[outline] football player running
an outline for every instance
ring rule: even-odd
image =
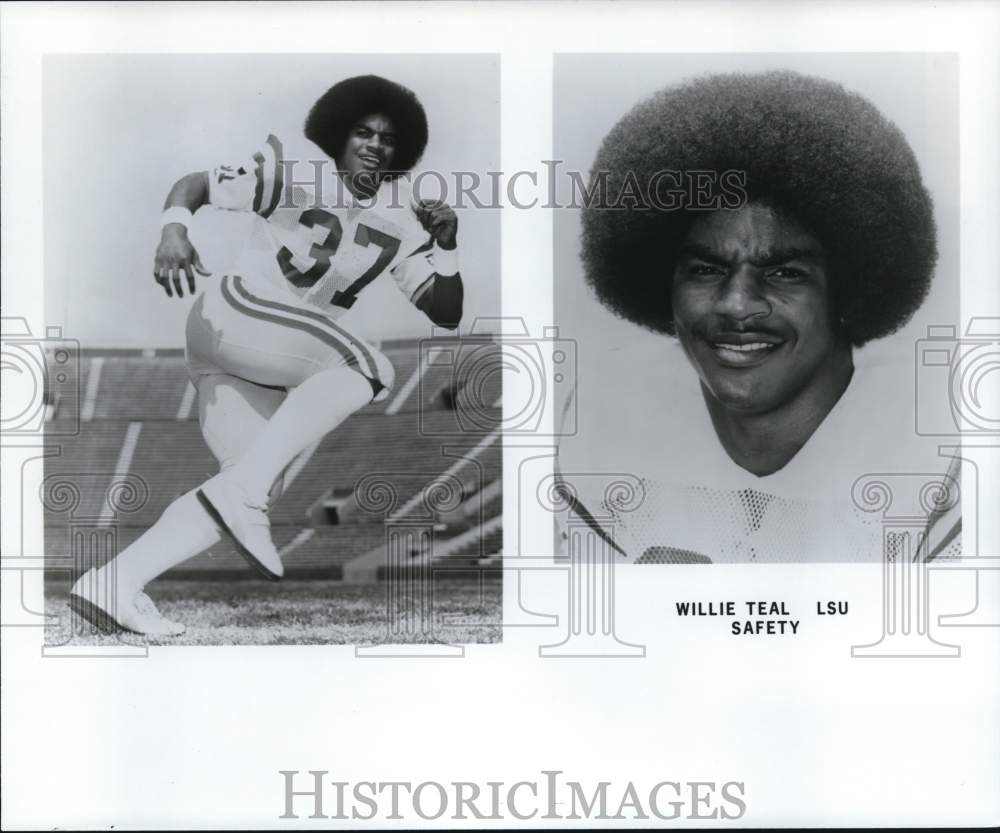
[[[300,452],[329,433],[361,407],[389,396],[394,370],[386,357],[336,321],[375,279],[388,273],[408,299],[437,325],[455,330],[462,316],[463,288],[457,257],[457,216],[443,201],[416,201],[401,176],[417,165],[429,136],[424,109],[411,90],[375,75],[348,78],[329,89],[313,106],[305,123],[305,134],[336,166],[313,163],[307,168],[316,178],[310,188],[302,185],[273,134],[250,158],[181,177],[167,195],[153,273],[169,298],[196,292],[197,276],[209,276],[187,233],[193,215],[202,205],[259,216],[248,243],[241,249],[235,274],[209,280],[186,320],[186,355],[190,377],[198,393],[200,425],[205,441],[220,464],[220,473],[173,502],[153,527],[111,561],[82,575],[69,596],[74,610],[97,625],[152,635],[177,635],[184,627],[163,617],[143,591],[147,582],[226,537],[256,570],[273,581],[283,577],[282,560],[270,536],[268,509],[281,492],[283,471]]]

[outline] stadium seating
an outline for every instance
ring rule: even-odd
[[[448,563],[471,564],[500,552],[501,442],[497,442],[499,374],[482,370],[482,356],[499,361],[497,345],[478,345],[479,369],[456,359],[455,341],[443,341],[434,359],[448,354],[452,364],[437,364],[426,357],[436,343],[388,342],[381,347],[396,367],[396,386],[388,399],[365,407],[288,468],[285,492],[271,514],[274,541],[282,552],[287,576],[340,578],[345,563],[385,546],[386,519],[433,524],[436,543]],[[171,501],[213,475],[217,467],[199,432],[196,406],[181,351],[108,351],[84,351],[80,363],[80,430],[76,436],[47,435],[46,443],[53,455],[46,460],[43,499],[46,505],[46,554],[64,566],[69,555],[77,572],[134,542],[156,519]],[[228,544],[223,543],[171,571],[171,577],[257,577]],[[452,515],[436,513],[431,483],[461,484]],[[391,506],[357,498],[354,488],[378,479],[396,495]],[[324,496],[348,494],[333,526],[317,523],[324,513],[309,514]],[[480,385],[473,398],[479,410],[469,420],[451,410],[466,384]],[[135,486],[136,494],[115,511],[105,498],[110,483],[125,481]],[[78,403],[56,402],[54,419],[68,426]],[[80,497],[67,503],[59,484],[70,483]]]

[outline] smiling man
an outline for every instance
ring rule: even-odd
[[[664,90],[636,106],[608,133],[593,164],[592,179],[604,178],[607,194],[625,193],[624,183],[672,183],[672,200],[640,206],[590,205],[582,212],[584,277],[605,307],[646,330],[666,336],[659,349],[612,344],[599,351],[592,336],[579,347],[603,358],[581,376],[576,394],[579,431],[560,446],[559,467],[575,514],[606,536],[614,553],[635,562],[866,560],[883,556],[880,519],[855,503],[852,490],[859,477],[872,472],[946,472],[935,446],[912,437],[912,344],[901,362],[862,347],[899,330],[920,306],[929,289],[936,258],[936,234],[931,200],[904,135],[867,100],[830,81],[788,72],[713,75]],[[629,512],[592,487],[602,472],[636,475],[640,493]],[[734,181],[742,187],[738,205],[731,199]]]
[[[425,111],[412,91],[388,79],[366,74],[338,82],[316,101],[305,120],[304,135],[328,157],[297,164],[324,176],[317,181],[295,173],[296,161],[284,159],[281,141],[273,134],[249,157],[181,177],[168,192],[161,221],[161,239],[154,256],[153,276],[170,298],[196,292],[195,273],[204,276],[205,289],[190,310],[186,327],[186,355],[190,379],[196,390],[202,434],[221,471],[172,503],[154,526],[110,562],[81,576],[72,589],[69,601],[79,614],[101,627],[167,636],[183,633],[184,625],[164,619],[144,591],[146,583],[225,538],[265,578],[278,581],[284,574],[282,558],[270,535],[269,510],[283,489],[283,472],[300,452],[330,433],[359,408],[388,397],[395,376],[388,358],[337,321],[375,280],[387,274],[410,302],[438,326],[456,329],[462,316],[463,284],[458,270],[457,217],[448,204],[416,200],[400,177],[417,165],[429,138]],[[204,207],[256,215],[249,238],[240,250],[233,274],[210,276],[187,234],[195,212]]]
[[[675,333],[702,383],[706,405],[721,444],[735,463],[756,475],[769,475],[782,468],[799,451],[846,389],[853,375],[852,345],[834,324],[829,300],[827,255],[821,243],[791,217],[763,203],[752,203],[739,210],[715,212],[695,221],[680,247],[672,277],[672,301]]]

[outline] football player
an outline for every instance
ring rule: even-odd
[[[937,472],[944,483],[948,462],[912,430],[912,346],[895,361],[888,352],[858,349],[898,330],[922,304],[931,283],[937,252],[932,204],[913,154],[900,130],[865,99],[832,82],[789,72],[713,75],[663,90],[628,113],[603,142],[592,170],[608,173],[607,193],[614,195],[626,181],[667,184],[673,210],[622,210],[594,204],[583,211],[583,265],[586,279],[604,305],[634,324],[665,336],[658,350],[638,353],[618,344],[604,354],[605,367],[587,367],[577,390],[578,433],[561,444],[559,464],[576,516],[591,525],[617,556],[635,561],[727,562],[882,559],[881,523],[853,490],[860,476],[877,472]],[[640,477],[642,499],[626,510],[592,484],[600,479],[573,473],[630,472]],[[956,544],[957,518],[944,519],[942,504],[928,557]],[[741,199],[733,201],[733,182],[740,183]]]
[[[254,568],[272,581],[283,577],[283,564],[270,536],[268,509],[281,492],[282,472],[296,456],[365,405],[389,396],[394,370],[386,357],[337,321],[375,279],[385,275],[437,325],[455,330],[462,316],[463,286],[458,265],[457,216],[443,201],[416,201],[401,176],[417,165],[429,134],[424,109],[410,89],[372,74],[348,79],[330,88],[313,106],[305,122],[305,135],[332,161],[317,186],[304,187],[283,155],[281,140],[273,135],[250,157],[182,177],[167,196],[152,274],[169,298],[196,291],[196,275],[209,277],[187,233],[194,213],[203,206],[255,214],[259,219],[232,275],[208,280],[187,319],[186,354],[190,377],[198,393],[200,424],[205,441],[220,464],[220,473],[171,504],[153,527],[109,563],[82,576],[71,591],[71,602],[79,613],[101,625],[163,636],[183,632],[183,626],[164,619],[142,590],[149,580],[227,537]]]

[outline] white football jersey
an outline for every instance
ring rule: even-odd
[[[731,461],[714,431],[696,373],[676,343],[664,338],[662,354],[636,356],[623,349],[609,350],[595,367],[581,369],[576,396],[578,431],[561,442],[557,469],[576,499],[573,513],[564,514],[563,521],[598,523],[614,542],[615,557],[635,563],[877,561],[883,558],[884,513],[875,510],[882,481],[897,492],[888,511],[921,517],[920,501],[929,499],[922,483],[943,480],[947,471],[957,476],[953,461],[938,454],[936,438],[918,437],[914,430],[913,359],[870,359],[864,351],[855,354],[855,373],[847,390],[803,448],[780,471],[759,478]],[[946,536],[957,527],[958,506],[940,519],[935,541],[948,540],[947,556],[958,554],[959,539]],[[632,488],[608,488],[613,483],[632,484]]]
[[[358,295],[374,280],[388,271],[401,291],[415,304],[429,288],[435,271],[431,236],[423,229],[411,205],[411,193],[406,181],[384,182],[370,201],[356,200],[336,176],[333,160],[323,160],[321,188],[300,182],[316,180],[316,168],[307,162],[284,162],[281,142],[271,134],[262,148],[245,161],[217,166],[209,172],[211,205],[221,209],[256,213],[259,217],[247,245],[240,253],[234,271],[248,279],[265,279],[335,319],[353,305]]]

